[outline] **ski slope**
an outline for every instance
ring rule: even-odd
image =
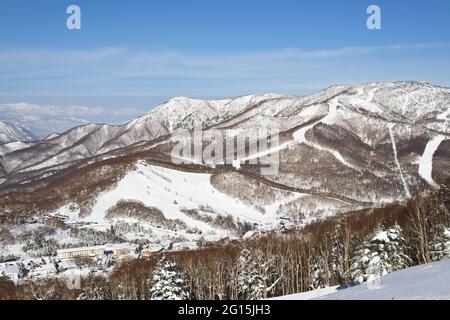
[[[117,204],[118,200],[137,200],[149,207],[155,207],[162,211],[166,219],[181,219],[190,227],[199,229],[206,234],[212,232],[221,232],[204,222],[192,218],[183,213],[182,209],[198,209],[203,206],[210,208],[217,214],[225,215],[232,215],[235,219],[263,225],[276,223],[276,215],[265,215],[235,199],[228,196],[214,188],[210,182],[211,174],[191,173],[165,168],[147,164],[143,161],[139,161],[136,165],[136,169],[127,174],[117,185],[114,189],[102,193],[97,199],[90,215],[83,219],[83,221],[98,224],[107,224],[105,217],[107,210]]]
[[[331,149],[312,142],[307,140],[306,133],[320,123],[328,125],[333,125],[338,114],[338,103],[336,99],[329,102],[329,110],[326,116],[312,123],[297,130],[293,134],[293,140],[288,141],[275,147],[264,150],[259,152],[237,160],[233,162],[233,166],[238,169],[240,168],[240,164],[250,160],[261,158],[274,153],[279,152],[285,149],[296,145],[303,144],[307,145],[310,147],[329,153],[335,157],[339,162],[348,167],[359,172],[359,168],[358,168],[346,161],[342,155],[336,150]]]
[[[400,163],[398,159],[398,155],[396,145],[393,129],[393,125],[391,124],[389,127],[389,132],[393,149],[395,162],[400,173],[400,177],[404,187],[405,193],[408,198],[411,198],[411,193],[410,193],[408,185],[404,176],[403,173]]]
[[[435,186],[436,184],[432,178],[432,170],[433,166],[432,163],[434,154],[438,148],[441,143],[446,140],[446,136],[441,135],[436,136],[428,142],[422,155],[419,162],[419,175],[431,185]]]

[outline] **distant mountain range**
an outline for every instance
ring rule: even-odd
[[[23,127],[5,122],[0,121],[0,144],[17,141],[29,141],[38,140],[38,138],[32,133]]]
[[[19,126],[33,133],[34,136],[42,139],[53,133],[61,133],[77,126],[84,125],[92,122],[111,123],[122,123],[124,118],[131,119],[139,114],[137,110],[129,108],[119,110],[113,109],[109,110],[101,107],[73,106],[55,106],[39,105],[24,103],[15,103],[13,104],[0,104],[0,121],[6,122],[11,125]]]
[[[95,227],[140,221],[140,227],[152,231],[150,238],[217,239],[242,235],[248,223],[254,231],[306,223],[312,219],[404,201],[422,190],[433,187],[450,177],[450,89],[419,82],[404,81],[400,82],[378,82],[358,85],[334,86],[308,96],[261,94],[218,100],[207,100],[178,97],[161,104],[148,113],[123,125],[85,124],[35,142],[7,143],[0,146],[0,206],[6,214],[32,216],[60,214],[78,223],[85,223]],[[175,143],[175,137],[185,135],[198,126],[217,129],[227,135],[239,135],[265,126],[280,131],[281,146],[269,152],[279,152],[279,173],[273,176],[261,176],[260,165],[247,164],[245,160],[253,155],[247,150],[246,158],[236,159],[240,166],[206,164],[193,161],[189,164],[177,165],[172,163],[170,153]],[[129,231],[125,237],[132,241],[137,233]]]
[[[44,138],[49,134],[55,132],[63,132],[71,128],[88,123],[86,120],[70,115],[65,109],[54,107],[47,107],[24,103],[20,103],[16,104],[0,104],[0,120],[14,125],[22,127],[31,132],[33,132],[34,137]]]

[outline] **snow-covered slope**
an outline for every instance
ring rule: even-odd
[[[143,122],[137,120],[124,125],[116,126],[101,124],[89,124],[72,129],[63,134],[55,135],[39,142],[29,147],[5,154],[3,161],[3,165],[7,172],[26,170],[35,170],[69,162],[84,159],[116,149],[129,146],[140,141],[149,141],[168,133],[167,129],[161,125],[158,121],[151,120]]]
[[[450,259],[440,261],[416,266],[391,273],[375,280],[356,286],[339,290],[339,287],[332,287],[301,293],[273,298],[276,300],[309,300],[313,299],[326,300],[444,300],[450,300]]]
[[[0,121],[0,144],[9,143],[7,142],[24,141],[28,141],[37,140],[37,139],[34,135],[34,134],[23,128],[17,125],[12,124]]]
[[[216,240],[236,234],[236,230],[224,229],[207,221],[213,222],[216,217],[232,217],[235,222],[245,222],[262,226],[268,225],[273,226],[277,224],[277,214],[263,214],[250,206],[230,197],[213,187],[210,180],[212,174],[191,173],[150,165],[140,160],[133,170],[128,173],[114,188],[99,195],[95,200],[90,214],[82,219],[74,217],[76,221],[88,223],[92,226],[109,226],[111,221],[107,218],[107,212],[113,208],[121,201],[136,202],[150,208],[155,208],[161,211],[165,219],[183,221],[189,229],[195,229],[200,230],[203,237],[208,240]],[[185,229],[183,236],[190,238]],[[64,207],[55,212],[65,212]],[[151,221],[147,223],[148,227],[152,227]],[[146,225],[145,221],[140,223]]]
[[[219,123],[240,113],[249,108],[256,106],[263,101],[267,101],[286,96],[275,94],[255,94],[234,98],[214,100],[197,99],[186,97],[176,97],[163,104],[156,107],[149,113],[141,118],[140,120],[150,118],[157,119],[172,131],[178,128],[192,128],[200,126],[206,128]]]
[[[227,215],[229,214],[248,221],[258,223],[270,222],[274,217],[263,215],[237,201],[232,199],[218,191],[210,183],[211,174],[190,173],[156,166],[148,165],[143,162],[139,162],[134,170],[122,179],[114,190],[109,191],[98,198],[90,216],[86,218],[86,221],[102,221],[104,212],[115,204],[118,199],[138,200],[149,206],[156,207],[167,213],[168,217],[174,219],[183,214],[179,209],[197,209],[202,206],[207,207],[218,214]]]
[[[442,142],[446,140],[446,137],[442,135],[437,135],[428,142],[423,153],[420,160],[419,167],[419,173],[421,177],[427,181],[430,185],[437,185],[433,180],[432,175],[433,167],[432,162],[433,164],[433,156],[436,151],[439,147]]]
[[[331,287],[327,287],[300,293],[283,296],[272,298],[268,300],[311,300],[315,299],[334,293],[338,290],[339,286],[335,286]]]
[[[9,153],[22,149],[29,147],[35,144],[37,142],[29,141],[12,141],[14,142],[3,143],[5,144],[0,144],[0,158],[5,154]]]
[[[394,272],[374,281],[346,289],[322,297],[319,299],[336,300],[352,299],[403,300],[411,300],[428,299],[433,300],[450,299],[450,260],[442,260],[444,261],[430,263],[409,268]]]

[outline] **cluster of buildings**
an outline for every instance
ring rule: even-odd
[[[51,258],[31,258],[13,262],[1,263],[0,266],[0,277],[5,277],[17,284],[21,279],[30,278],[36,279],[49,277],[54,275],[58,272],[57,267],[54,262]]]
[[[112,256],[120,259],[131,256],[149,257],[164,251],[174,250],[178,251],[179,250],[193,249],[197,248],[195,244],[187,243],[178,243],[174,244],[169,241],[156,244],[150,244],[140,248],[137,245],[128,243],[113,244],[94,246],[63,249],[57,250],[57,259],[61,260],[70,259],[81,257]]]
[[[12,282],[16,283],[18,282],[21,275],[21,271],[19,265],[12,263],[4,263],[0,265],[0,275],[1,277],[5,277],[12,281]]]
[[[122,244],[103,245],[87,247],[82,247],[63,249],[57,250],[57,259],[72,259],[78,257],[93,257],[105,255],[113,255],[119,258],[121,258],[135,253],[138,247],[136,245],[128,243],[120,243]]]
[[[76,258],[96,258],[99,265],[109,267],[115,263],[110,264],[111,261],[129,258],[148,258],[166,251],[178,251],[193,250],[198,248],[197,244],[188,242],[184,243],[173,243],[169,241],[162,242],[157,244],[150,244],[140,248],[137,244],[128,243],[110,244],[94,246],[62,249],[57,250],[57,257],[33,258],[4,263],[0,263],[0,277],[5,277],[17,284],[20,280],[43,278],[49,277],[73,270],[79,269],[76,263]]]

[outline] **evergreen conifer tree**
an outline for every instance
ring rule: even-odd
[[[153,277],[151,283],[151,300],[187,300],[189,297],[189,293],[187,287],[185,278],[182,272],[178,270],[175,262],[169,260],[164,257],[157,264],[153,273]]]
[[[349,270],[350,278],[357,284],[376,279],[378,277],[406,267],[410,265],[412,261],[406,254],[407,249],[405,240],[402,236],[402,231],[400,226],[396,225],[385,230],[381,229],[377,231],[359,246],[353,259],[352,264]]]
[[[256,300],[265,298],[266,285],[265,280],[260,270],[257,260],[247,248],[242,248],[238,263],[238,291],[241,299],[248,300]]]

